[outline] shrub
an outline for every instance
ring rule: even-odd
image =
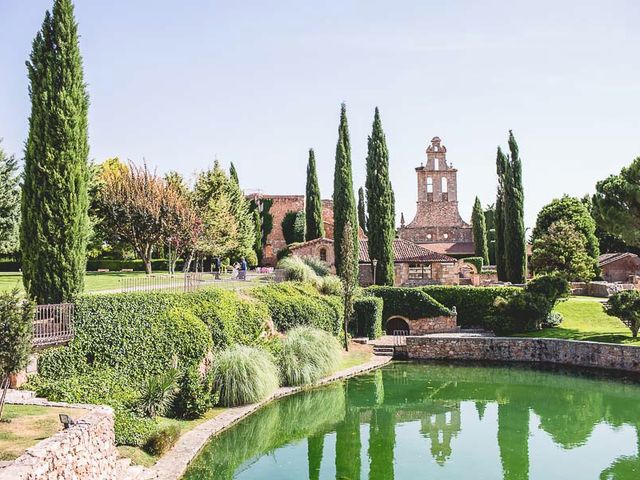
[[[421,289],[436,300],[450,309],[456,307],[458,325],[464,327],[476,326],[488,328],[489,324],[493,325],[494,308],[494,304],[497,298],[508,300],[523,290],[518,287],[481,287],[459,286],[445,286],[436,285],[423,287]]]
[[[561,317],[554,317],[551,313],[558,301],[569,294],[570,289],[569,284],[559,273],[539,276],[530,281],[524,288],[508,299],[497,302],[493,317],[490,322],[494,331],[498,333],[512,333],[532,331],[540,329],[548,322],[553,323],[561,321]]]
[[[553,273],[551,274],[537,276],[527,283],[525,290],[526,291],[543,295],[551,304],[553,309],[559,300],[567,297],[570,293],[570,284],[560,273]]]
[[[313,268],[306,264],[301,257],[293,256],[284,258],[278,262],[278,268],[282,269],[284,274],[284,279],[288,281],[303,282],[311,282],[315,284],[319,283],[319,280]]]
[[[178,375],[178,371],[174,369],[170,369],[165,372],[154,376],[148,377],[143,384],[141,391],[141,395],[137,406],[140,413],[144,416],[154,418],[167,412],[171,406],[176,394],[176,386]]]
[[[339,297],[321,295],[313,286],[290,282],[266,285],[253,289],[253,294],[267,305],[270,314],[276,328],[280,331],[286,331],[296,326],[307,325],[322,329],[336,335],[340,332],[344,315],[342,309],[342,303]]]
[[[157,428],[157,424],[155,420],[148,418],[139,417],[134,411],[119,407],[115,409],[115,420],[114,425],[116,445],[128,445],[138,447],[142,447],[147,441],[149,437]]]
[[[307,256],[303,256],[305,257],[301,257],[303,262],[311,268],[315,273],[317,275],[321,277],[325,277],[331,273],[329,265],[325,262],[315,257]]]
[[[338,276],[332,275],[328,275],[320,278],[319,292],[324,295],[328,295],[341,296],[343,292],[343,287],[342,282]]]
[[[111,271],[119,271],[123,269],[131,269],[135,271],[145,271],[145,266],[143,261],[138,259],[123,260],[121,259],[91,259],[87,261],[87,271],[96,271],[99,269],[108,269]],[[156,259],[151,262],[153,271],[164,271],[168,270],[168,262],[164,259]],[[178,260],[176,266],[176,270],[181,270],[183,266],[183,261]]]
[[[351,323],[352,327],[351,331],[352,335],[359,337],[367,337],[374,340],[382,335],[382,323],[383,299],[376,297],[365,297],[354,300],[354,317]]]
[[[464,262],[473,265],[476,269],[477,273],[481,273],[483,267],[484,261],[482,257],[468,257],[463,259]]]
[[[202,377],[199,370],[196,366],[192,366],[183,372],[179,382],[179,390],[174,400],[173,411],[174,415],[180,418],[187,419],[196,419],[202,417],[212,405],[211,396],[211,386],[208,381],[209,376]]]
[[[543,321],[542,326],[544,328],[551,328],[559,326],[563,322],[563,317],[560,312],[552,311],[547,316],[545,320]]]
[[[180,435],[180,429],[175,425],[169,425],[171,426],[164,427],[156,431],[149,436],[144,446],[144,450],[148,453],[155,456],[160,456],[169,450],[177,441]]]
[[[452,314],[452,311],[420,289],[413,288],[399,287],[372,286],[366,289],[369,294],[383,300],[383,321],[391,317],[397,315],[412,319],[428,317],[433,317]]]
[[[335,371],[339,363],[341,348],[337,340],[333,335],[318,329],[307,327],[296,327],[288,332],[282,343],[282,349],[279,356],[278,361],[282,378],[285,384],[290,386],[310,384]]]
[[[605,305],[605,310],[607,314],[618,318],[631,330],[633,338],[637,337],[640,326],[640,292],[633,290],[627,290],[615,294],[611,296]]]
[[[234,345],[220,353],[216,358],[213,373],[214,388],[219,394],[219,403],[224,406],[234,406],[258,402],[271,394],[279,385],[278,371],[271,356],[264,350],[254,347],[239,345]]]

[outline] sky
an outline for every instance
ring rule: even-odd
[[[532,227],[540,207],[565,193],[578,196],[593,192],[597,181],[617,172],[640,154],[640,2],[629,0],[454,1],[406,0],[261,1],[75,0],[85,76],[91,103],[89,113],[90,157],[98,162],[113,157],[149,164],[160,173],[175,169],[190,178],[219,159],[223,165],[236,164],[243,189],[274,194],[303,194],[308,148],[315,148],[322,197],[330,198],[340,102],[347,104],[351,138],[355,189],[364,184],[366,149],[375,107],[379,106],[388,146],[398,222],[402,211],[408,223],[415,213],[416,191],[415,168],[426,159],[425,150],[432,137],[439,136],[447,148],[449,161],[458,169],[458,196],[462,217],[468,221],[476,194],[484,205],[495,202],[495,155],[498,144],[506,148],[509,128],[516,134],[523,163],[526,225]],[[3,150],[22,159],[30,106],[25,63],[34,37],[52,0],[0,0],[0,134]]]

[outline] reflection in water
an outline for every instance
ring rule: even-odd
[[[185,479],[282,479],[401,480],[413,478],[536,480],[546,478],[576,478],[576,467],[583,473],[577,477],[607,480],[640,479],[640,417],[637,406],[640,399],[640,386],[634,383],[516,367],[478,367],[429,364],[393,364],[378,371],[337,384],[289,397],[269,405],[211,441],[193,463]],[[635,434],[629,435],[631,426]]]

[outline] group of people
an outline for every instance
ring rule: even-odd
[[[246,260],[243,256],[240,261],[233,264],[232,276],[231,277],[232,279],[241,280],[246,280],[246,274],[248,270],[248,265]],[[222,271],[223,266],[220,257],[216,257],[213,262],[213,269],[216,279],[220,279],[220,275]]]

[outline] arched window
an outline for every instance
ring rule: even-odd
[[[437,171],[439,170],[439,161],[437,157],[434,157],[434,170]]]
[[[442,193],[448,193],[448,182],[446,177],[442,177],[441,182],[441,189]]]
[[[433,178],[429,177],[427,179],[427,193],[433,193]]]
[[[320,260],[326,262],[327,260],[327,251],[325,248],[321,248],[319,252]]]

